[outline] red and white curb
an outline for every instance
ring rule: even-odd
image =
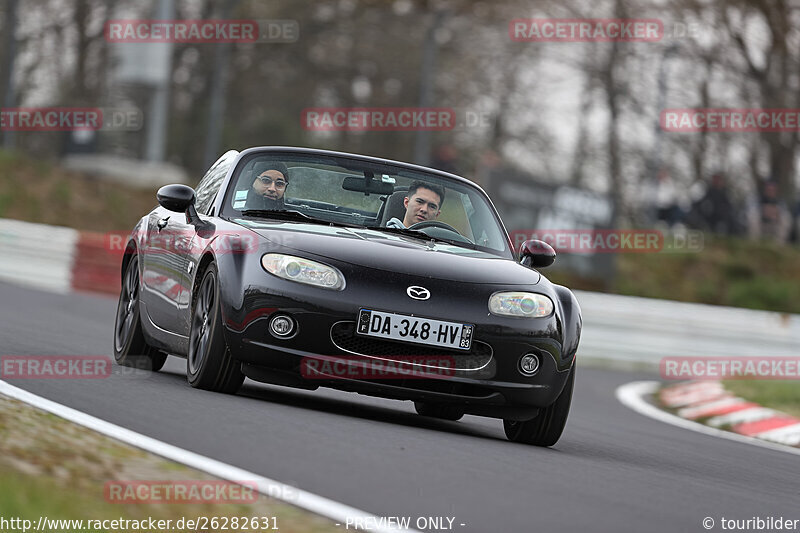
[[[121,274],[122,250],[112,250],[107,235],[95,232],[79,231],[74,229],[6,219],[0,219],[0,281],[61,293],[67,293],[75,290],[119,294]]]
[[[650,399],[656,397],[662,388],[662,383],[655,381],[639,381],[625,384],[618,387],[615,392],[616,398],[624,405],[639,414],[662,423],[714,437],[767,449],[782,453],[787,453],[800,456],[800,447],[789,446],[724,430],[680,417],[657,406]],[[701,395],[696,390],[692,394]]]
[[[690,420],[706,419],[705,424],[716,428],[727,427],[733,432],[741,435],[790,446],[800,446],[800,419],[788,415],[739,398],[726,391],[721,383],[716,381],[682,383],[662,388],[659,393],[660,402],[668,408],[675,409],[678,416]]]

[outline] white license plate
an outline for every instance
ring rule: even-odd
[[[474,328],[472,324],[456,323],[392,313],[361,309],[356,332],[361,335],[401,341],[460,350],[470,350]]]

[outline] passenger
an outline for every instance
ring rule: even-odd
[[[440,213],[445,194],[444,188],[439,186],[419,181],[415,181],[410,186],[407,195],[404,200],[404,204],[406,211],[403,221],[393,217],[386,223],[386,227],[402,229],[408,228],[415,224],[436,219]]]
[[[245,209],[272,210],[285,210],[284,197],[288,183],[288,169],[284,163],[278,162],[259,162],[254,166],[253,173],[255,177],[253,184],[248,192]]]

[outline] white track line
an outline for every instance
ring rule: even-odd
[[[379,526],[378,517],[366,512],[241,469],[143,435],[25,391],[0,380],[0,394],[13,398],[110,437],[144,450],[226,480],[236,483],[244,481],[256,483],[260,493],[330,519],[343,526],[351,518],[351,527],[354,520],[361,519],[362,523],[368,522],[370,531],[391,532],[402,531],[412,533],[420,533],[416,530]]]
[[[800,456],[800,448],[794,448],[771,443],[755,438],[741,435],[706,426],[699,423],[684,419],[660,409],[646,401],[644,397],[655,393],[659,390],[661,383],[655,381],[631,382],[616,388],[616,397],[622,404],[638,413],[665,423],[704,434],[753,445],[768,449]]]

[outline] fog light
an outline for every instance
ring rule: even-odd
[[[295,330],[295,322],[291,317],[284,315],[277,315],[270,320],[269,325],[270,332],[277,337],[287,337],[293,334]]]
[[[540,366],[540,360],[538,356],[534,354],[525,354],[520,360],[519,365],[519,369],[522,374],[528,376],[532,376],[536,374]]]

